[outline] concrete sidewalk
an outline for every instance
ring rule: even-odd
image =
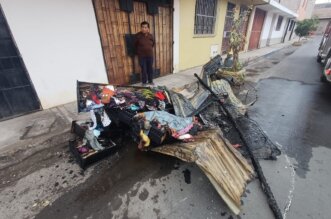
[[[8,120],[0,122],[0,169],[19,163],[23,160],[32,155],[42,151],[53,147],[54,146],[66,144],[70,137],[70,133],[71,121],[73,120],[87,118],[86,114],[77,115],[77,108],[75,103],[69,103],[64,105],[59,106],[49,109],[29,114]]]
[[[173,74],[158,78],[154,79],[155,83],[158,85],[166,86],[170,88],[175,87],[180,87],[191,82],[196,81],[196,78],[194,77],[194,73],[200,74],[202,70],[202,66],[198,66],[193,68],[182,71],[178,73]],[[297,41],[297,37],[291,40],[291,41],[279,44],[271,45],[271,46],[251,51],[245,52],[240,53],[239,58],[244,67],[250,64],[259,58],[263,57],[284,48],[291,46],[293,42]],[[222,56],[223,60],[224,60],[226,56],[224,56],[226,55]]]
[[[239,55],[241,63],[245,66],[249,64],[255,60],[259,58],[270,54],[279,50],[287,47],[292,45],[292,44],[298,40],[298,38],[295,38],[290,41],[284,43],[276,44],[270,46],[255,50],[242,53]]]
[[[78,115],[77,110],[76,102],[72,102],[61,106],[29,114],[8,120],[0,122],[0,169],[9,165],[16,163],[34,153],[41,150],[45,150],[56,145],[61,145],[66,144],[70,137],[70,133],[69,132],[72,120],[87,118],[88,114],[82,114]],[[195,81],[194,73],[200,74],[203,66],[199,66],[178,73],[169,75],[155,79],[155,84],[163,86],[167,86],[168,88],[179,87],[189,83]],[[260,49],[240,54],[240,59],[242,63],[247,64],[258,58],[269,54],[291,45],[293,42],[288,42],[283,44],[278,44]]]

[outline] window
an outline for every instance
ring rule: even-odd
[[[232,3],[228,2],[227,7],[226,17],[231,17],[232,19],[234,11],[233,10],[235,9],[236,5]]]
[[[227,9],[226,14],[224,28],[223,38],[229,38],[230,36],[233,20],[233,15],[234,17],[233,11],[234,13],[233,9],[236,7],[235,4],[229,3],[227,5]]]
[[[215,25],[216,17],[217,0],[197,0],[196,3],[195,17],[194,34],[214,34]]]
[[[283,19],[283,16],[279,16],[277,21],[276,30],[277,31],[279,31],[281,27]]]
[[[289,27],[289,31],[293,31],[292,30],[294,26],[294,21],[293,20],[289,21],[291,22]]]
[[[242,16],[246,16],[246,15],[249,10],[249,8],[245,5],[241,5],[240,8],[240,14],[239,14],[242,18]]]

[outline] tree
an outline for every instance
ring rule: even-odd
[[[318,20],[314,18],[312,19],[306,19],[297,22],[297,26],[295,30],[296,35],[300,36],[299,37],[299,42],[301,38],[301,37],[308,36],[310,32],[316,30],[318,24]]]
[[[252,8],[250,8],[242,13],[237,17],[235,16],[237,8],[233,8],[233,15],[232,26],[230,34],[229,45],[229,50],[232,51],[233,55],[233,62],[231,70],[235,72],[236,72],[242,68],[242,67],[239,61],[239,54],[241,47],[245,44],[246,40],[246,36],[242,33],[243,24],[248,20],[251,9]]]

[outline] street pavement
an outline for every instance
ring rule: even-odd
[[[127,142],[116,155],[98,163],[84,172],[80,170],[69,153],[66,145],[61,146],[57,151],[48,151],[52,159],[37,164],[32,160],[24,165],[41,165],[38,171],[28,171],[23,178],[5,187],[0,187],[0,218],[73,218],[225,218],[269,219],[273,217],[264,194],[257,179],[249,183],[242,199],[242,210],[239,216],[232,215],[207,178],[195,165],[182,162],[174,158],[154,153],[139,152],[134,144]],[[330,111],[331,107],[330,85],[319,82],[321,68],[315,59],[320,38],[316,37],[297,48],[287,48],[264,57],[247,66],[249,83],[255,86],[258,100],[249,110],[248,115],[257,121],[270,138],[282,149],[282,155],[275,161],[260,160],[264,173],[285,218],[329,218],[330,213],[331,188],[328,183],[331,179],[331,149],[331,137],[330,133],[331,123]],[[8,169],[7,175],[14,175],[16,170]]]
[[[331,177],[331,149],[331,137],[330,133],[331,123],[331,85],[319,82],[322,68],[316,61],[317,49],[321,38],[317,37],[298,49],[291,55],[277,65],[265,72],[258,84],[258,102],[250,110],[249,116],[259,123],[273,141],[278,143],[283,149],[283,155],[275,162],[261,161],[265,174],[283,211],[286,209],[286,218],[330,218],[331,212],[330,206],[331,190],[329,184]]]

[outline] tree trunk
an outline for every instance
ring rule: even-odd
[[[237,49],[233,49],[233,71],[236,71],[234,72],[238,71],[239,54],[238,55],[239,51]]]

